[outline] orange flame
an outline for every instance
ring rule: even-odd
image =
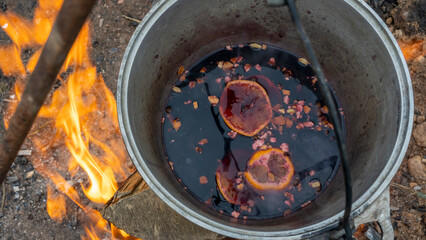
[[[82,239],[102,239],[108,234],[110,238],[123,239],[134,239],[102,218],[99,212],[84,204],[75,186],[79,182],[83,192],[87,198],[96,204],[105,204],[113,195],[118,188],[117,181],[123,181],[132,171],[128,165],[129,160],[122,141],[118,126],[116,103],[113,95],[105,84],[101,75],[97,74],[96,69],[90,59],[91,42],[89,21],[85,23],[71,50],[58,77],[60,86],[52,94],[41,109],[26,142],[23,147],[31,147],[33,152],[30,158],[36,170],[55,185],[57,192],[52,186],[48,185],[47,190],[47,210],[50,217],[59,223],[67,218],[66,196],[85,212],[89,222],[88,226],[84,226],[86,234]],[[18,101],[10,102],[4,118],[6,127],[17,105],[26,83],[27,75],[33,71],[41,52],[40,48],[46,41],[53,25],[54,19],[64,0],[40,0],[34,14],[34,18],[30,21],[10,12],[0,13],[0,26],[12,40],[13,44],[8,46],[0,46],[0,69],[5,76],[16,76],[14,93]],[[34,48],[38,50],[25,62],[22,58],[22,49]]]
[[[49,185],[47,185],[47,211],[49,215],[54,221],[58,222],[62,222],[63,219],[66,214],[66,204],[64,195],[55,193],[54,189]]]
[[[425,57],[426,55],[426,40],[412,40],[404,41],[400,40],[402,41],[398,41],[399,45],[406,60],[406,61],[410,61],[414,60],[418,58]]]

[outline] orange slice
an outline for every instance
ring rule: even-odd
[[[229,128],[242,135],[247,136],[254,136],[267,125],[268,125],[272,117],[272,109],[269,97],[263,87],[259,84],[255,82],[246,80],[236,80],[228,83],[222,93],[219,104],[220,114]]]
[[[218,188],[220,192],[225,199],[227,201],[232,204],[240,204],[240,202],[238,196],[238,192],[234,185],[234,183],[233,179],[227,179],[226,174],[220,171],[216,171],[216,179]]]
[[[286,187],[290,182],[294,174],[294,168],[290,160],[289,156],[285,155],[281,149],[275,148],[265,150],[257,151],[250,159],[247,164],[247,168],[245,172],[245,177],[249,184],[256,189],[261,190],[280,190]]]

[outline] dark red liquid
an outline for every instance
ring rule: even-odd
[[[333,178],[338,167],[339,157],[337,144],[334,140],[334,131],[328,120],[327,109],[323,107],[322,98],[318,90],[313,70],[300,62],[296,56],[277,48],[269,46],[265,49],[252,48],[246,44],[230,48],[219,50],[207,56],[188,70],[185,77],[180,77],[171,93],[164,112],[163,135],[164,146],[172,170],[185,189],[197,199],[209,207],[221,213],[241,218],[260,219],[279,217],[297,210],[313,201],[324,189]],[[222,95],[227,82],[240,79],[249,80],[258,83],[265,89],[269,98],[273,115],[269,124],[254,136],[249,137],[238,134],[228,127],[220,113],[218,100]],[[248,161],[255,152],[267,148],[280,148],[289,156],[294,167],[294,175],[289,185],[283,189],[262,191],[248,184],[244,176]],[[240,106],[239,113],[249,113],[253,106],[253,96],[247,96]],[[221,182],[222,190],[226,196],[219,191],[216,179],[216,174]],[[260,118],[253,113],[255,119]]]

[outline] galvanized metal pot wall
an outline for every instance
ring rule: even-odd
[[[170,0],[157,3],[136,30],[124,56],[119,76],[118,91],[118,108],[121,131],[130,155],[138,170],[156,194],[172,208],[196,224],[225,235],[241,238],[277,237],[299,238],[315,235],[338,225],[344,209],[344,190],[342,174],[338,173],[336,179],[316,201],[292,215],[277,219],[254,221],[236,219],[221,215],[204,206],[183,190],[165,162],[161,139],[161,114],[167,95],[176,79],[176,73],[180,65],[189,67],[206,54],[230,44],[253,42],[268,43],[304,56],[303,47],[286,8],[269,8],[260,0]],[[354,193],[353,216],[358,214],[376,199],[389,183],[401,163],[407,147],[412,128],[413,98],[409,74],[404,60],[395,40],[381,21],[363,1],[355,0],[298,0],[297,4],[304,24],[327,76],[342,102],[346,114],[347,136]]]

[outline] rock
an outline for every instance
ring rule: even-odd
[[[118,52],[120,50],[117,48],[110,48],[109,51],[109,53],[114,54]]]
[[[28,179],[32,178],[35,172],[33,169],[32,171],[30,171],[26,173],[25,172],[24,179]]]
[[[404,34],[404,33],[401,29],[397,29],[394,33],[394,35],[396,38],[400,38],[405,35]]]
[[[408,168],[410,175],[416,179],[422,180],[426,180],[426,166],[422,163],[422,159],[419,155],[413,157],[408,160]]]
[[[426,147],[426,122],[423,122],[423,123],[416,126],[413,132],[414,139],[415,139],[418,146],[422,147]]]
[[[416,120],[417,124],[423,124],[421,123],[425,122],[426,118],[425,116],[419,115]]]
[[[19,181],[19,178],[16,176],[9,176],[11,177],[7,177],[7,182],[12,183]]]

